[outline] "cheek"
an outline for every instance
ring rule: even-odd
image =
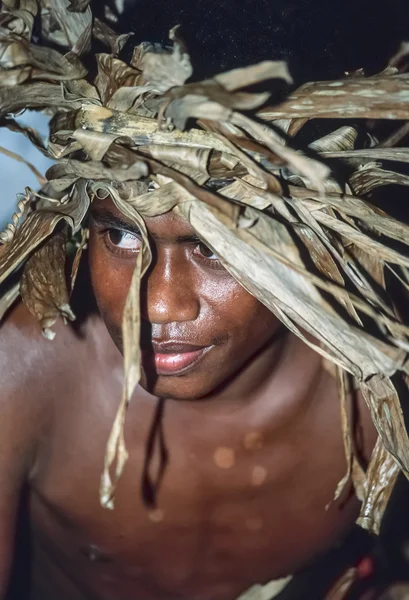
[[[99,309],[104,320],[108,326],[111,324],[117,327],[121,324],[123,312],[134,269],[134,261],[130,261],[119,260],[108,252],[103,241],[91,230],[89,242],[89,263],[92,286]]]
[[[243,288],[233,277],[230,276],[223,281],[202,290],[202,298],[206,298],[206,303],[212,312],[212,321],[229,336],[231,345],[236,348],[240,346],[251,353],[266,343],[274,334],[280,326],[279,320],[260,302]],[[209,291],[214,292],[209,295]]]

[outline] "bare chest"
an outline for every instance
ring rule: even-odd
[[[219,418],[168,411],[166,406],[150,406],[136,402],[130,409],[126,437],[130,457],[117,491],[115,510],[101,509],[98,496],[105,446],[113,416],[110,395],[116,390],[106,388],[98,401],[88,403],[86,411],[67,410],[55,420],[47,445],[47,458],[34,486],[31,501],[35,556],[42,569],[55,572],[59,586],[63,578],[68,579],[89,598],[101,600],[156,600],[160,598],[184,600],[232,599],[256,582],[263,582],[287,574],[330,545],[350,524],[357,510],[354,502],[326,510],[345,467],[337,410],[325,409],[326,428],[314,427],[315,419],[294,424],[291,435],[274,433],[259,412]],[[70,600],[77,600],[70,590]]]

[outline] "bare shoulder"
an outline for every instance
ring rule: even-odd
[[[36,423],[33,417],[39,408],[40,399],[37,390],[39,379],[38,371],[42,369],[43,349],[41,332],[31,316],[22,304],[18,304],[1,324],[0,331],[0,409],[3,417],[0,426],[0,434],[2,438],[20,437],[28,440],[30,430],[34,428]]]
[[[106,352],[106,330],[100,318],[96,315],[92,316],[76,328],[64,325],[62,321],[56,323],[54,328],[56,335],[53,341],[48,340],[43,337],[40,326],[23,305],[19,302],[0,327],[0,409],[2,416],[0,427],[0,439],[13,439],[22,453],[31,455],[37,437],[42,434],[50,418],[56,398],[60,401],[69,395],[76,382],[87,377],[88,373],[95,371],[95,363],[106,363],[105,356],[100,356],[102,352]]]
[[[56,400],[63,401],[71,392],[70,382],[79,382],[82,374],[87,373],[87,356],[93,357],[92,347],[98,346],[98,336],[103,335],[103,326],[98,317],[84,321],[80,328],[66,327],[62,322],[55,325],[56,337],[52,342],[44,338],[39,325],[22,304],[17,304],[0,327],[0,544],[0,598],[4,594],[7,584],[9,570],[12,558],[12,551],[20,494],[25,483],[33,483],[43,454],[42,449],[52,429]]]
[[[17,305],[0,327],[0,482],[0,598],[5,593],[12,556],[12,551],[20,494],[24,484],[28,479],[35,460],[36,443],[46,412],[44,408],[45,401],[40,392],[38,372],[42,368],[41,364],[44,356],[41,334],[35,327],[35,323],[23,306]]]
[[[0,330],[0,389],[14,392],[18,395],[25,394],[30,397],[26,401],[27,408],[40,402],[39,394],[45,397],[44,392],[47,383],[55,377],[57,366],[62,363],[76,344],[76,335],[68,328],[57,322],[55,329],[57,334],[54,342],[44,338],[39,325],[22,303],[18,303],[1,325]]]
[[[22,478],[27,476],[34,461],[35,443],[46,415],[47,395],[43,393],[44,388],[43,376],[49,376],[54,368],[53,354],[49,349],[38,325],[23,304],[18,304],[1,324],[0,331],[0,409],[2,416],[0,424],[0,447],[4,461],[1,469],[7,470],[7,460],[13,464],[15,472],[19,472]]]

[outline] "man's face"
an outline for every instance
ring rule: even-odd
[[[189,224],[171,212],[158,217],[146,219],[153,255],[152,265],[143,279],[141,293],[142,329],[141,341],[142,353],[142,387],[156,396],[183,399],[203,398],[220,388],[245,369],[274,336],[279,325],[272,313],[245,290],[222,266],[216,257],[196,236]],[[90,269],[93,288],[102,317],[117,347],[122,351],[121,325],[123,312],[135,265],[136,256],[141,247],[141,237],[136,227],[108,200],[96,200],[93,204],[90,231]]]

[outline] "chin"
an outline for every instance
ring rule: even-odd
[[[203,399],[211,395],[216,389],[218,384],[207,381],[206,386],[204,383],[192,381],[193,377],[183,376],[164,376],[148,375],[143,371],[141,377],[140,385],[146,391],[154,396],[164,398],[185,401],[191,401]]]

